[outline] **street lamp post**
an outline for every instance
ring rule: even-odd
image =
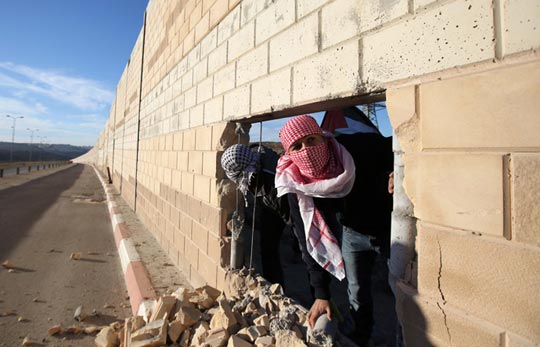
[[[47,138],[46,136],[38,136],[40,139],[40,157],[39,161],[42,161],[43,145],[43,140]]]
[[[24,118],[23,116],[15,117],[16,116],[6,115],[6,117],[11,118],[13,119],[12,134],[12,140],[10,152],[10,162],[13,161],[13,149],[15,136],[15,132],[16,120]]]
[[[36,132],[40,130],[38,129],[33,129],[27,128],[27,130],[31,132],[31,134],[30,138],[31,138],[29,154],[29,160],[31,163],[32,159],[32,154],[33,138],[34,133],[36,130]]]

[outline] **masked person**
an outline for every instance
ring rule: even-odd
[[[391,170],[391,166],[368,162],[370,158],[361,157],[376,147],[382,148],[386,145],[379,134],[341,135],[337,138],[348,144],[347,148],[336,140],[332,134],[323,131],[311,116],[303,115],[290,119],[280,130],[279,137],[286,152],[280,159],[277,166],[275,183],[279,197],[287,194],[293,222],[303,259],[306,264],[315,300],[308,314],[309,323],[311,327],[321,315],[326,314],[330,320],[332,315],[330,303],[331,294],[329,288],[331,275],[341,281],[346,277],[349,302],[355,325],[353,336],[356,342],[363,346],[367,344],[371,335],[373,323],[373,302],[371,294],[371,274],[376,256],[377,246],[375,240],[382,233],[379,227],[371,228],[371,209],[363,210],[360,206],[369,204],[371,197],[362,194],[373,193],[371,188],[375,183],[367,172],[382,171],[381,166]],[[382,192],[387,195],[388,172],[381,174],[386,180]]]
[[[261,274],[270,282],[283,284],[283,272],[280,260],[279,247],[281,235],[289,218],[289,208],[287,198],[278,198],[274,184],[276,167],[279,155],[270,148],[262,146],[256,151],[242,144],[236,144],[228,148],[224,152],[221,159],[221,164],[227,177],[237,184],[237,188],[243,195],[246,203],[247,225],[251,225],[248,220],[255,217],[255,228],[260,234],[258,245],[262,269]],[[254,199],[256,199],[256,216],[251,216]]]

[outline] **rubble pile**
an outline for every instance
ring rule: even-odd
[[[128,318],[121,327],[115,326],[103,327],[95,339],[96,347],[143,347],[166,346],[189,347],[285,347],[306,346],[307,321],[305,309],[295,303],[289,298],[285,297],[280,284],[271,284],[259,276],[251,276],[244,270],[235,272],[229,272],[226,277],[225,290],[222,292],[209,286],[205,286],[192,290],[181,288],[158,299],[153,308],[145,317],[139,316]],[[308,346],[328,346],[315,341]]]

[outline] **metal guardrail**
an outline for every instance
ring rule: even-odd
[[[4,177],[5,170],[15,170],[15,174],[20,174],[22,168],[26,168],[27,172],[31,172],[33,167],[37,170],[51,168],[69,164],[72,161],[29,161],[27,162],[8,162],[0,163],[0,178]]]

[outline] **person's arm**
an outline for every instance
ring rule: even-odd
[[[290,212],[294,227],[293,229],[299,244],[300,249],[302,254],[302,258],[308,270],[310,283],[314,292],[315,300],[308,314],[308,320],[312,329],[318,317],[325,313],[326,313],[331,321],[332,315],[330,305],[330,293],[329,286],[331,278],[329,273],[320,266],[311,256],[307,250],[305,233],[303,221],[300,214],[297,196],[294,194],[288,194],[288,203],[290,208]]]

